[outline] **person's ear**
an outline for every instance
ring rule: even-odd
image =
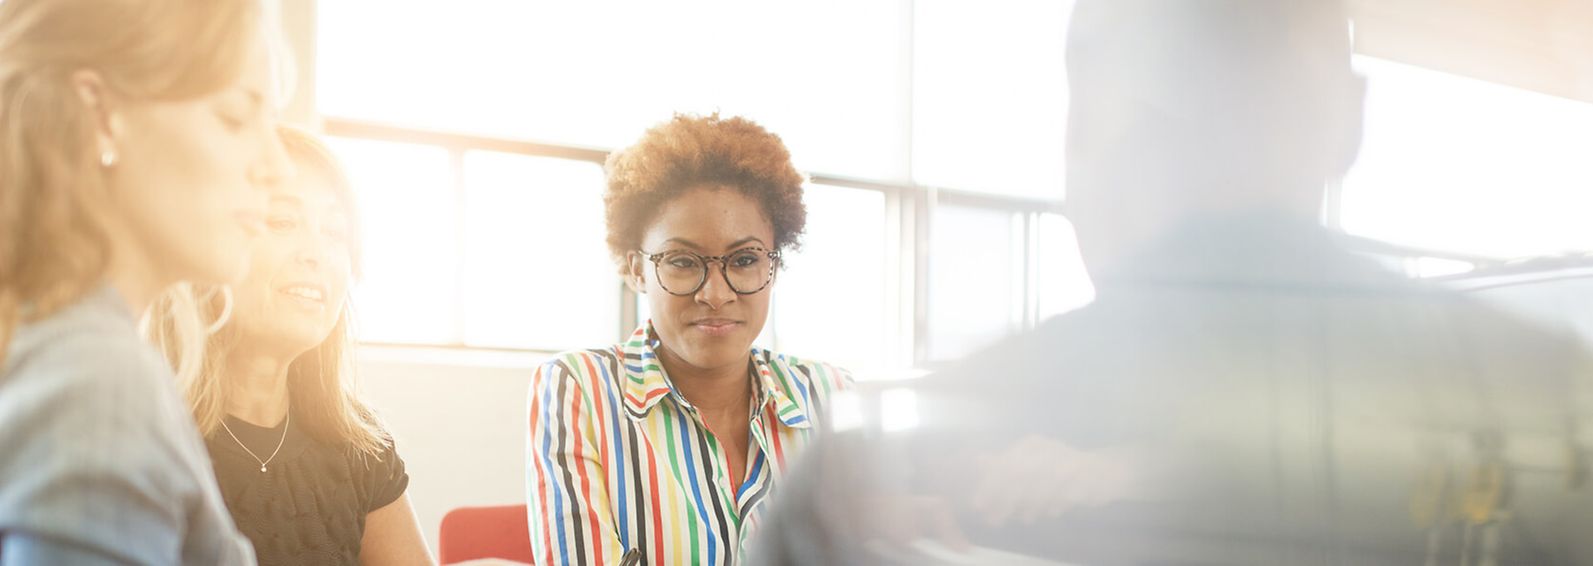
[[[114,166],[119,158],[117,143],[121,128],[121,119],[118,113],[115,98],[99,73],[91,70],[80,70],[72,73],[70,80],[73,90],[86,111],[93,126],[95,150],[99,157],[100,165],[106,167]]]
[[[626,262],[625,281],[628,287],[635,293],[644,295],[647,293],[645,279],[645,263],[648,261],[636,252],[628,252],[626,256]]]

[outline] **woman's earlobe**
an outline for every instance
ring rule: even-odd
[[[647,292],[643,267],[634,253],[627,254],[627,268],[625,281],[632,291],[640,295],[645,295]]]
[[[99,156],[101,166],[107,168],[115,165],[118,159],[115,143],[115,138],[119,129],[118,118],[114,113],[105,83],[97,73],[87,70],[81,70],[72,74],[71,79],[73,89],[91,117],[95,131],[96,152]]]
[[[629,288],[634,292],[641,295],[645,295],[647,291],[646,292],[645,278],[633,270],[625,275],[624,281]]]

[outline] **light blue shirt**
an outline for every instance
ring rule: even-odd
[[[255,561],[251,545],[235,528],[218,491],[206,450],[164,358],[137,335],[134,317],[118,294],[107,286],[48,318],[17,328],[0,379],[0,555],[0,566],[19,564],[134,564],[253,565]]]

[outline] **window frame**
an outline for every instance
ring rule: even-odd
[[[992,210],[1014,215],[1014,226],[1021,259],[1012,277],[1021,290],[1011,307],[1014,332],[1029,329],[1038,323],[1038,293],[1035,271],[1039,257],[1037,225],[1041,214],[1061,212],[1061,202],[980,193],[912,184],[902,184],[810,173],[809,182],[843,189],[872,191],[884,194],[886,248],[898,251],[885,257],[887,285],[899,291],[885,306],[888,323],[884,361],[887,367],[906,369],[930,365],[927,339],[929,324],[928,315],[929,241],[934,208],[941,204]],[[365,121],[325,117],[322,131],[327,136],[354,140],[383,141],[444,148],[449,154],[455,206],[454,214],[464,215],[464,155],[471,150],[589,162],[601,166],[609,152],[601,149],[405,127]],[[387,347],[415,347],[432,349],[525,352],[547,352],[545,348],[497,348],[464,344],[463,285],[459,285],[453,300],[454,342],[436,343],[361,341],[364,345]],[[616,300],[620,301],[619,319],[614,321],[616,336],[626,336],[640,322],[636,294],[615,277]],[[457,223],[456,243],[463,255],[465,223]],[[779,350],[779,335],[775,334],[773,347]]]

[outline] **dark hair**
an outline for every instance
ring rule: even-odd
[[[791,163],[790,155],[780,138],[751,121],[740,117],[722,118],[716,113],[708,116],[678,115],[648,130],[636,144],[611,154],[606,161],[607,187],[604,197],[608,247],[622,267],[627,253],[637,248],[653,217],[666,203],[686,190],[705,185],[722,186],[749,196],[756,201],[774,228],[774,247],[778,250],[796,249],[805,226],[806,210],[802,200],[804,178]]]

